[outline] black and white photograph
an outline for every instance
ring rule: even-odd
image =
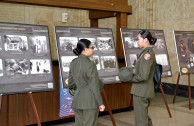
[[[102,69],[109,69],[116,68],[117,67],[116,62],[116,57],[114,56],[101,56]]]
[[[166,47],[163,39],[157,39],[157,41],[154,46],[155,49],[160,49],[158,50],[162,49],[160,50],[165,49],[165,47]]]
[[[161,64],[163,66],[167,66],[168,64],[167,55],[165,54],[157,54],[155,55],[157,64]]]
[[[0,35],[0,52],[2,49],[2,39]]]
[[[188,42],[187,46],[188,44],[188,51],[190,51],[190,53],[194,54],[194,34],[193,37],[189,37],[187,40]]]
[[[51,73],[51,69],[50,60],[48,59],[31,59],[30,62],[30,73],[33,74],[46,74]]]
[[[78,56],[63,56],[61,57],[62,65],[61,63],[63,70],[63,72],[69,72],[69,69],[71,61],[77,57]]]
[[[2,59],[0,59],[0,77],[3,76],[3,68]]]
[[[47,43],[46,36],[32,36],[34,37],[30,37],[30,41],[31,39],[30,44],[30,48],[32,51],[32,53],[36,54],[47,53],[48,51],[47,47]]]
[[[5,51],[15,51],[24,52],[28,50],[28,45],[27,36],[17,35],[4,35],[4,41],[5,39],[4,44]]]
[[[137,62],[137,54],[129,54],[130,62],[130,66],[134,68]]]
[[[191,55],[189,58],[189,62],[188,60],[189,64],[188,62],[188,68],[194,67],[194,55]]]
[[[179,58],[180,64],[181,66],[186,67],[189,60],[189,58],[188,54],[189,56],[188,51],[186,44],[186,41],[180,40],[180,41],[177,46],[177,50],[179,54]]]
[[[79,38],[79,40],[82,39],[87,39],[91,41],[95,51],[96,49],[97,51],[97,45],[96,38]]]
[[[126,46],[129,48],[139,48],[138,44],[137,43],[137,38],[127,37],[123,38],[125,39]]]
[[[90,61],[91,60],[96,64],[97,70],[100,70],[101,69],[100,66],[99,56],[95,55],[94,55],[90,57]]]
[[[6,59],[5,62],[5,71],[6,75],[11,76],[23,75],[27,75],[29,72],[28,68],[29,69],[28,63],[26,59]]]
[[[113,43],[111,38],[107,37],[98,37],[97,39],[98,47],[100,51],[109,51],[113,50]]]
[[[72,50],[76,47],[78,40],[78,38],[76,37],[59,37],[59,40],[61,51],[67,51],[68,53],[68,51],[72,52]]]
[[[175,41],[175,42],[177,53],[178,62],[179,66],[179,70],[181,74],[194,73],[193,56],[194,58],[194,31],[174,31]]]

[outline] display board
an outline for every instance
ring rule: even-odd
[[[139,54],[144,50],[140,48],[139,49],[137,42],[137,36],[141,29],[121,29],[121,33],[124,51],[125,54],[126,66],[131,67],[134,69],[135,69],[135,65],[136,65]],[[156,61],[157,63],[162,65],[163,66],[163,70],[162,77],[167,77],[172,76],[171,68],[168,55],[165,39],[164,34],[165,33],[161,30],[149,30],[151,33],[153,37],[157,38],[157,41],[154,46],[153,49],[155,53]]]
[[[10,94],[19,93],[32,92],[49,91],[54,89],[54,85],[52,65],[51,59],[50,48],[48,28],[47,26],[37,25],[16,24],[4,23],[0,23],[0,94]]]
[[[179,67],[180,74],[183,74],[194,73],[194,31],[174,31],[175,44],[176,46],[177,56]]]
[[[59,63],[60,65],[62,78],[64,87],[67,87],[67,84],[65,83],[68,78],[69,72],[69,67],[70,63],[73,59],[77,57],[72,51],[76,46],[79,39],[86,39],[90,40],[93,44],[95,53],[94,52],[93,56],[89,58],[96,63],[97,68],[99,75],[99,77],[105,84],[120,83],[120,80],[118,76],[118,64],[115,49],[113,37],[111,29],[88,28],[75,27],[56,26],[55,29],[57,45],[58,49]]]

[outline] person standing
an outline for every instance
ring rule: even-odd
[[[132,82],[132,87],[131,92],[133,95],[134,110],[135,116],[135,126],[153,126],[151,119],[148,114],[148,106],[149,108],[151,98],[153,98],[155,94],[154,87],[154,83],[153,78],[155,70],[156,62],[155,55],[152,45],[154,45],[156,43],[157,39],[152,37],[151,33],[147,30],[141,30],[137,36],[138,38],[138,44],[139,48],[142,48],[143,50],[140,54],[138,58],[137,63],[135,69],[135,73],[132,78],[130,82]]]
[[[94,51],[94,48],[92,44],[89,40],[85,39],[80,39],[77,44],[77,46],[73,51],[78,57],[73,60],[70,64],[70,68],[68,82],[68,87],[71,89],[75,89],[75,94],[72,103],[72,108],[74,109],[75,115],[75,120],[76,126],[97,126],[97,121],[99,113],[99,110],[104,112],[105,107],[103,104],[101,93],[101,90],[103,86],[103,84],[99,79],[97,70],[96,65],[94,62],[89,59],[89,57],[93,55]]]

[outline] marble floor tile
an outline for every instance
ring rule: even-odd
[[[158,93],[155,98],[152,99],[151,104],[148,111],[149,115],[151,118],[154,126],[194,126],[194,109],[193,109],[189,110],[189,102],[188,98],[182,97],[177,96],[175,104],[172,103],[173,97],[172,95],[165,95],[169,106],[172,117],[173,118],[170,118],[164,102],[163,97],[160,93]],[[134,121],[134,111],[127,111],[125,112],[117,113],[113,115],[117,126],[135,126]],[[109,115],[105,115],[107,116],[100,116],[98,120],[98,126],[112,126],[112,123]],[[70,122],[68,123],[67,123],[56,125],[54,126],[75,126],[75,124],[74,122]],[[194,100],[192,100],[192,107],[194,108]]]

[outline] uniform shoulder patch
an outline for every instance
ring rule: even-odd
[[[146,53],[145,55],[144,53],[144,58],[145,60],[149,60],[151,57],[152,56],[148,53]]]

